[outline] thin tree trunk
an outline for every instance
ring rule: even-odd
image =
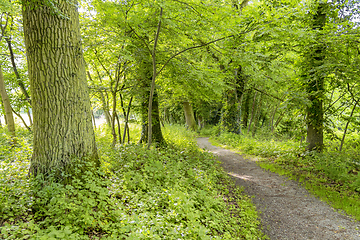
[[[243,124],[244,128],[247,128],[248,126],[248,122],[250,107],[251,92],[252,91],[248,90],[246,96],[244,104],[244,109],[243,120]]]
[[[12,107],[12,111],[17,117],[21,118],[20,119],[23,123],[26,128],[30,131],[31,131],[31,129],[27,124],[23,117],[22,118],[21,114],[17,113]]]
[[[128,145],[130,142],[130,131],[128,126],[127,130],[128,140]]]
[[[1,66],[0,67],[0,93],[5,111],[5,114],[7,122],[7,126],[9,131],[12,136],[12,141],[11,139],[12,144],[16,144],[16,142],[15,123],[9,98],[6,91],[4,79]]]
[[[118,132],[119,140],[119,144],[122,144],[121,131],[121,127],[119,119],[118,114],[116,114],[116,119],[118,127]]]
[[[111,121],[111,127],[113,138],[112,147],[114,147],[116,143],[117,139],[116,129],[115,124],[115,120],[117,115],[116,110],[116,90],[115,90],[112,95],[113,95],[113,105]],[[121,137],[120,135],[119,137]]]
[[[122,96],[120,93],[121,104],[123,111],[125,122],[123,137],[123,141],[125,142],[126,133],[127,133],[128,124],[129,116],[131,105],[131,104],[133,97],[131,97],[129,102],[127,112],[125,112],[125,108],[123,107],[123,103]]]
[[[255,111],[256,101],[257,92],[255,92],[252,106],[252,111],[249,124],[248,125],[248,131],[247,131],[249,134],[251,127],[254,116],[256,113]]]
[[[261,113],[262,101],[262,93],[260,96],[259,102],[259,106],[257,108],[255,118],[254,126],[252,134],[252,137],[255,137],[255,135],[257,128],[258,122],[260,118]]]
[[[31,102],[30,97],[21,78],[16,66],[15,59],[15,58],[12,47],[11,38],[7,37],[5,37],[6,42],[7,42],[10,55],[11,62],[12,64],[13,70],[16,76],[18,85],[20,86],[20,88],[26,99],[29,103],[31,106]]]
[[[94,111],[92,109],[91,114],[92,116],[94,129],[96,130],[96,120],[94,115]]]
[[[285,114],[285,111],[281,113],[276,122],[274,126],[275,129],[277,126],[278,126]]]
[[[104,113],[106,122],[108,127],[111,128],[111,118],[109,110],[109,106],[102,91],[101,90],[99,91],[100,97],[100,101],[101,99],[102,106]],[[87,71],[87,75],[90,81],[94,81],[92,79],[89,71]],[[98,76],[99,78],[100,80],[100,75]]]
[[[152,110],[153,98],[155,87],[155,81],[157,73],[156,68],[156,49],[160,31],[161,27],[161,20],[163,12],[163,8],[161,6],[159,20],[156,34],[154,42],[153,50],[152,54],[153,72],[151,86],[149,101],[148,114],[148,148],[150,148],[152,141]]]
[[[275,116],[279,106],[280,106],[281,102],[278,102],[280,103],[276,105],[271,118],[270,124],[270,128],[272,133],[274,132],[274,122]]]
[[[28,107],[27,115],[28,115],[30,127],[32,127],[33,123],[32,120],[31,111],[30,113],[30,108]]]
[[[340,146],[339,148],[339,152],[343,151],[342,150],[346,135],[349,124],[353,115],[355,109],[358,103],[358,101],[355,101],[355,103],[353,107],[350,115],[350,119],[347,121],[344,131]]]

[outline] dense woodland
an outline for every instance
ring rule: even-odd
[[[310,183],[340,194],[326,200],[360,219],[359,193],[360,189],[360,94],[360,3],[355,0],[262,1],[232,0],[74,0],[18,1],[0,0],[0,107],[0,238],[11,239],[163,239],[263,239],[256,212],[249,199],[237,190],[213,157],[196,146],[195,136],[211,136],[214,143],[226,145],[250,155],[264,157],[263,167]],[[100,117],[105,119],[104,125],[95,124]]]

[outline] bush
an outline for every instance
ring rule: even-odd
[[[24,152],[25,146],[16,149],[25,155],[18,155],[20,161],[14,165],[14,161],[7,156],[8,166],[3,161],[1,167],[12,166],[7,175],[1,175],[1,189],[5,189],[2,195],[1,207],[0,238],[11,239],[163,239],[255,239],[264,237],[259,229],[258,214],[248,198],[240,194],[240,190],[234,187],[225,173],[221,170],[217,161],[211,154],[201,151],[196,145],[193,133],[178,126],[170,126],[163,131],[169,146],[166,148],[149,150],[143,145],[130,144],[118,145],[114,148],[109,147],[112,138],[106,130],[97,132],[97,140],[102,163],[101,169],[96,169],[89,162],[77,160],[73,162],[72,173],[65,177],[70,180],[65,184],[56,182],[51,176],[30,178],[26,175],[29,165],[30,148]],[[229,187],[233,189],[233,194],[229,194]]]

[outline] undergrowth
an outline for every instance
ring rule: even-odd
[[[115,148],[109,147],[112,139],[106,130],[97,130],[97,143],[102,164],[100,170],[85,161],[74,160],[72,167],[73,175],[67,176],[70,181],[66,186],[49,177],[38,176],[34,178],[27,176],[31,151],[31,135],[24,136],[17,146],[11,149],[11,145],[6,145],[6,134],[2,133],[0,138],[6,151],[1,152],[0,161],[0,239],[261,239],[265,238],[259,228],[259,222],[256,210],[249,199],[241,193],[222,170],[213,156],[198,149],[193,134],[177,126],[165,127],[164,135],[168,144],[168,148],[148,150],[145,146],[132,143],[125,145],[117,144]]]
[[[328,150],[322,153],[314,152],[306,152],[305,146],[290,140],[282,141],[261,137],[254,138],[247,134],[241,135],[230,133],[223,133],[212,138],[212,142],[218,145],[222,145],[248,155],[263,157],[259,164],[261,167],[289,177],[289,178],[303,182],[305,187],[320,198],[328,202],[335,208],[340,209],[360,220],[360,155],[358,151],[350,150],[341,153]]]

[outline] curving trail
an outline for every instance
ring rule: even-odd
[[[198,138],[198,145],[203,148],[217,155],[225,171],[235,180],[237,185],[244,186],[246,194],[253,196],[253,202],[261,213],[260,215],[265,234],[269,236],[271,240],[276,240],[280,239],[289,240],[306,240],[310,239],[319,240],[343,240],[347,239],[360,240],[360,223],[353,220],[349,217],[336,212],[333,208],[313,196],[297,182],[290,180],[271,172],[264,170],[256,164],[255,160],[245,159],[242,156],[231,151],[214,146],[209,143],[208,138]]]

